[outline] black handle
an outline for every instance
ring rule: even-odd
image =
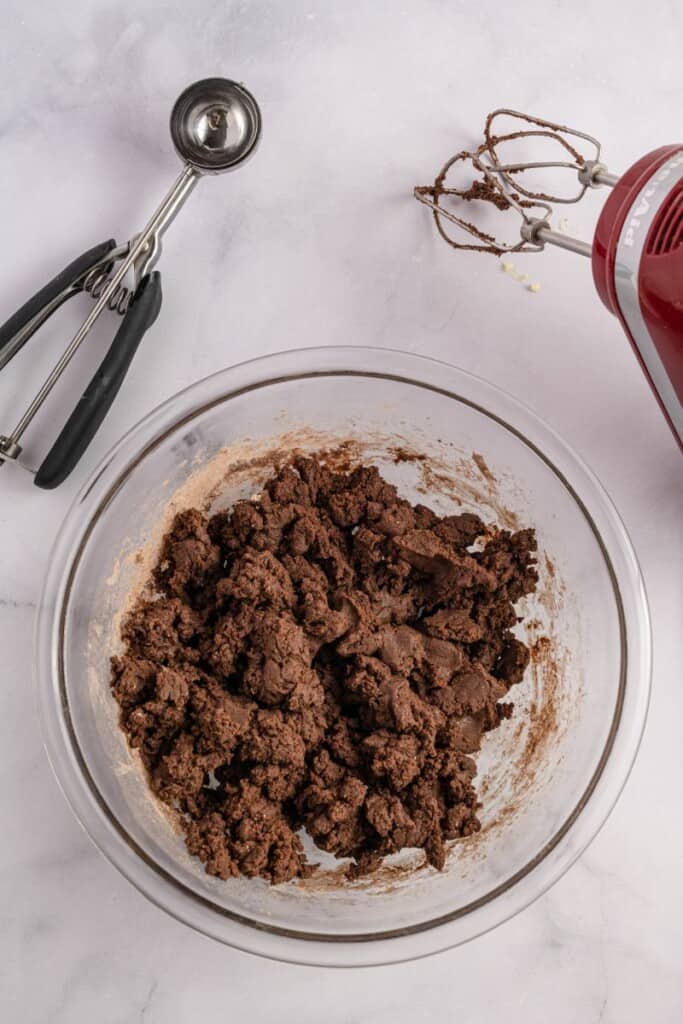
[[[52,489],[58,486],[71,472],[88,446],[105,417],[121,386],[137,349],[145,333],[158,316],[162,299],[160,274],[156,271],[142,278],[129,308],[104,359],[36,474],[34,484],[45,489]]]
[[[93,267],[117,246],[115,240],[111,239],[92,248],[73,261],[17,310],[0,328],[0,356],[17,332],[38,314],[66,288]]]

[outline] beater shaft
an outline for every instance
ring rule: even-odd
[[[528,242],[542,245],[551,244],[564,249],[590,258],[592,254],[592,245],[584,241],[554,230],[549,227],[546,221],[538,220],[531,220],[523,222],[520,232],[523,239]]]

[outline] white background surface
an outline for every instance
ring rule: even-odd
[[[56,493],[40,493],[13,467],[0,472],[0,821],[0,1013],[7,1024],[219,1021],[350,1024],[438,1020],[623,1024],[682,1020],[682,917],[681,462],[624,337],[594,294],[588,262],[558,251],[516,262],[543,285],[535,296],[501,272],[493,258],[454,254],[435,235],[428,214],[409,195],[452,152],[473,141],[489,108],[506,104],[557,118],[600,135],[612,170],[624,169],[649,148],[680,140],[682,11],[676,1],[570,3],[427,0],[358,2],[161,0],[137,3],[70,0],[48,5],[3,0],[0,42],[0,320],[75,255],[111,234],[121,240],[141,226],[177,171],[166,126],[174,96],[191,80],[214,73],[245,80],[264,108],[264,140],[257,157],[235,175],[203,181],[167,237],[161,266],[165,295],[161,317],[142,345],[124,390],[78,471]],[[650,717],[638,761],[618,806],[592,847],[554,889],[516,919],[465,947],[419,963],[352,973],[290,967],[239,954],[194,934],[146,902],[95,851],[62,800],[41,747],[31,685],[31,624],[52,538],[76,489],[120,432],[174,391],[227,364],[282,348],[340,342],[398,347],[444,358],[501,385],[548,420],[596,470],[623,516],[642,564],[653,616],[655,664]],[[81,298],[60,314],[0,377],[0,429],[10,428],[88,304]],[[26,444],[26,460],[37,463],[103,352],[113,325],[102,323]],[[603,196],[593,195],[569,216],[573,231],[587,238]]]

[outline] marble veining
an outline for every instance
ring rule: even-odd
[[[488,110],[506,103],[582,126],[602,137],[610,168],[619,170],[653,147],[676,140],[683,8],[673,0],[661,0],[644,33],[642,4],[629,0],[572,3],[412,0],[338,4],[328,0],[147,0],[137,4],[76,0],[48,5],[4,0],[0,52],[0,217],[3,227],[0,320],[79,252],[112,234],[122,240],[140,226],[177,171],[166,122],[174,96],[192,79],[220,73],[246,81],[264,108],[264,140],[253,162],[235,174],[203,182],[167,236],[161,265],[165,301],[158,323],[145,340],[119,399],[77,473],[54,493],[37,493],[27,475],[11,467],[0,469],[1,821],[0,1015],[9,1024],[221,1021],[353,1024],[448,1020],[572,1024],[670,1024],[683,1018],[681,974],[683,807],[681,759],[681,483],[679,455],[618,326],[600,307],[586,261],[559,252],[517,260],[542,286],[535,296],[503,274],[493,259],[453,254],[436,236],[426,212],[409,195],[450,153],[472,142]],[[106,449],[149,408],[198,378],[233,362],[292,346],[354,342],[406,349],[449,360],[500,385],[534,408],[581,453],[607,486],[632,536],[648,587],[654,626],[655,672],[650,716],[638,761],[619,803],[597,840],[559,884],[518,917],[465,947],[408,966],[349,972],[296,968],[248,957],[196,935],[145,901],[93,848],[60,795],[42,750],[30,675],[33,616],[55,531],[77,489]],[[10,426],[88,306],[81,298],[65,308],[0,377],[0,433]],[[27,462],[36,465],[107,345],[112,322],[100,325],[26,442]],[[596,194],[568,212],[570,230],[587,239],[602,198]]]

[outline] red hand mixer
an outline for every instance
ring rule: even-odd
[[[540,251],[549,243],[591,258],[595,286],[604,305],[618,317],[679,445],[683,446],[683,145],[666,145],[642,157],[621,176],[611,174],[600,160],[600,142],[583,132],[508,109],[498,109],[487,117],[483,143],[473,152],[463,151],[447,162],[432,185],[415,188],[416,198],[432,207],[439,232],[453,247],[494,253]],[[588,189],[605,186],[612,189],[599,217],[591,245],[550,227],[554,203],[577,203]],[[459,215],[444,197],[489,203],[501,210],[515,209],[522,217],[521,238],[506,244]],[[554,176],[562,175],[566,183],[568,169],[577,173],[571,191],[553,195],[530,186],[530,177],[538,172],[546,176],[551,170]],[[449,173],[462,162],[470,163],[481,176],[464,187],[447,184]],[[552,147],[552,159],[522,160],[514,158],[520,144]],[[446,224],[456,225],[467,237],[449,232]],[[514,131],[500,131],[503,123],[514,125]],[[590,158],[578,150],[591,147]],[[528,127],[518,129],[520,120]]]

